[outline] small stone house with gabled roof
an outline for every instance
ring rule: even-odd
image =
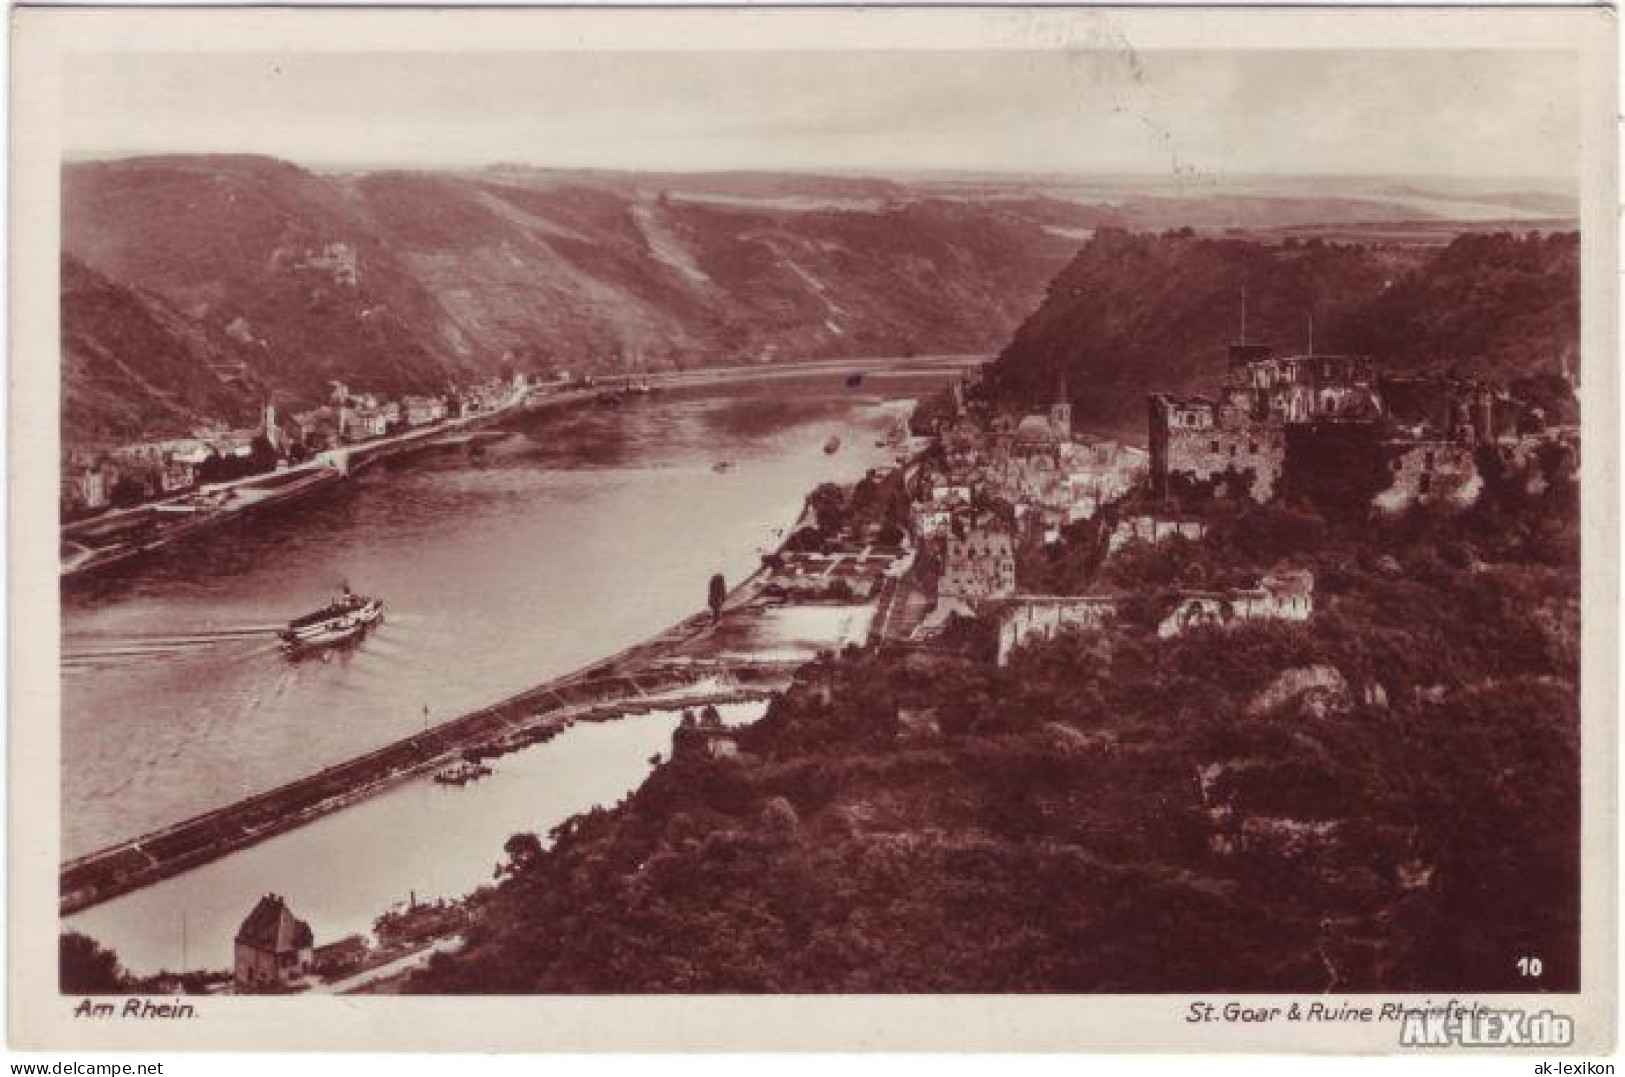
[[[262,898],[241,925],[235,939],[234,982],[239,993],[280,991],[311,972],[314,966],[313,934],[308,924],[294,916],[280,895],[269,894]]]

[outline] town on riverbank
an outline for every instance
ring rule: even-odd
[[[64,453],[61,493],[61,574],[65,583],[113,569],[205,529],[298,498],[379,460],[457,440],[457,436],[504,418],[527,403],[534,389],[518,374],[507,382],[492,379],[438,396],[410,396],[391,401],[335,383],[332,404],[282,418],[270,403],[263,410],[260,427],[252,430],[201,430],[192,438],[133,443],[95,451],[77,450]]]
[[[64,584],[99,578],[199,532],[308,495],[383,460],[437,448],[479,448],[486,429],[521,414],[613,401],[662,389],[702,389],[746,381],[792,378],[836,366],[859,379],[867,369],[935,370],[982,362],[980,356],[925,356],[906,361],[875,359],[779,363],[770,368],[734,366],[658,372],[634,378],[597,378],[561,372],[543,381],[518,374],[507,380],[491,379],[440,395],[385,399],[335,383],[332,404],[282,417],[268,403],[257,429],[201,429],[196,436],[65,452],[61,486],[61,574]]]

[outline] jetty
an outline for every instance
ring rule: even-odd
[[[515,696],[274,789],[64,863],[59,876],[60,913],[65,916],[179,874],[349,806],[407,780],[433,772],[461,760],[494,758],[552,738],[580,722],[604,722],[646,713],[768,699],[787,687],[799,662],[747,661],[651,661],[639,654],[663,636],[628,653]],[[691,621],[709,623],[708,615]]]

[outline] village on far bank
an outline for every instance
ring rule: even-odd
[[[1228,627],[1255,621],[1307,622],[1315,610],[1315,579],[1308,567],[1284,562],[1242,586],[1141,596],[1107,588],[1097,593],[1047,593],[1032,586],[1039,563],[1059,546],[1080,547],[1095,572],[1128,549],[1202,540],[1214,514],[1328,491],[1361,490],[1364,515],[1391,518],[1420,505],[1448,513],[1474,505],[1485,488],[1484,466],[1536,493],[1557,477],[1578,474],[1579,427],[1550,418],[1541,404],[1520,399],[1508,388],[1448,375],[1387,376],[1370,357],[1317,354],[1276,356],[1268,345],[1231,344],[1223,383],[1212,397],[1153,393],[1148,399],[1146,448],[1077,432],[1067,382],[1057,378],[1054,399],[1045,412],[1013,413],[979,377],[968,378],[916,411],[912,425],[923,448],[901,467],[872,470],[852,495],[818,514],[819,542],[792,540],[791,546],[817,547],[778,567],[784,593],[813,594],[820,572],[801,563],[837,550],[874,552],[877,535],[907,535],[908,569],[895,562],[826,596],[879,599],[871,642],[926,643],[964,622],[987,626],[1001,666],[1023,642],[1069,629],[1099,629],[1128,605],[1156,607],[1150,625],[1163,639],[1200,626]]]
[[[410,394],[391,399],[333,381],[328,403],[302,411],[281,415],[273,402],[264,404],[257,427],[231,429],[220,423],[200,425],[186,436],[95,447],[67,447],[61,459],[60,508],[64,522],[89,517],[108,509],[128,507],[151,500],[182,495],[206,485],[269,472],[306,462],[319,454],[442,423],[449,419],[495,411],[528,383],[522,373],[510,379],[492,378],[430,394]]]

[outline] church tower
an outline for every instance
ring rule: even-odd
[[[1056,397],[1050,408],[1050,421],[1052,429],[1061,441],[1070,441],[1072,437],[1072,419],[1071,404],[1065,377],[1062,374],[1058,384]]]

